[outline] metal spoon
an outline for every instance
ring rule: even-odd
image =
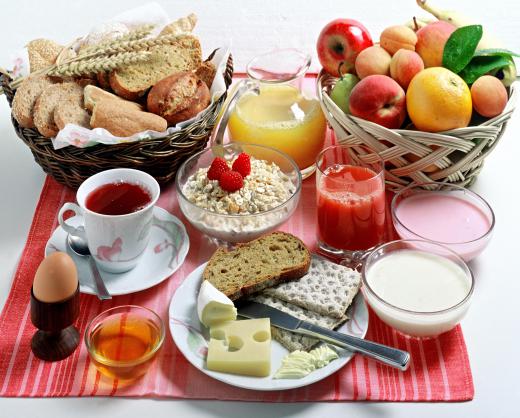
[[[112,297],[106,287],[88,247],[85,231],[83,226],[79,226],[76,230],[74,234],[69,233],[67,237],[67,244],[74,253],[81,257],[87,258],[93,275],[96,289],[96,293],[99,299],[102,300],[111,299]]]

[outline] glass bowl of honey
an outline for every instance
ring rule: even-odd
[[[94,318],[88,325],[85,331],[85,343],[92,362],[101,373],[110,378],[125,381],[132,381],[144,375],[151,365],[163,343],[165,335],[165,329],[162,319],[153,311],[144,307],[133,305],[123,305],[106,310]]]

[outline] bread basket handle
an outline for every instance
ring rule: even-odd
[[[240,80],[233,88],[223,107],[220,119],[217,126],[213,131],[210,143],[210,146],[219,145],[223,145],[224,137],[230,116],[235,107],[237,101],[241,96],[247,92],[251,92],[257,94],[261,93],[258,81],[247,78],[246,79]]]

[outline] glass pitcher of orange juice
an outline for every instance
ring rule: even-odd
[[[254,143],[269,146],[284,152],[293,158],[300,169],[304,178],[314,173],[316,157],[323,148],[326,131],[326,120],[317,99],[309,96],[302,91],[302,81],[310,65],[311,59],[309,55],[294,49],[281,49],[255,57],[247,66],[248,79],[242,81],[235,91],[235,95],[230,99],[229,119],[227,124],[230,140],[234,142]]]

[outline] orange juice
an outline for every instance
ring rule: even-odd
[[[301,170],[313,167],[316,158],[323,147],[326,129],[326,121],[319,104],[318,100],[306,98],[299,90],[290,85],[277,85],[261,84],[259,96],[252,93],[246,94],[240,98],[229,120],[228,124],[231,141],[252,143],[269,146],[281,150],[292,157]]]

